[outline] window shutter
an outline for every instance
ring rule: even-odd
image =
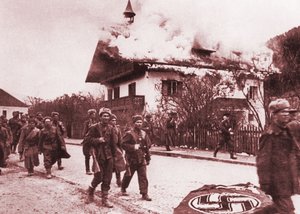
[[[108,100],[112,100],[112,89],[108,89]]]
[[[177,84],[177,94],[181,96],[182,95],[183,87],[183,82],[180,82],[180,80]]]
[[[116,99],[120,97],[120,87],[116,87],[115,89],[114,87],[114,99]]]
[[[168,81],[162,80],[162,94],[163,96],[167,96],[168,94]]]
[[[128,85],[128,95],[131,96],[135,96],[136,94],[136,83],[135,82]]]

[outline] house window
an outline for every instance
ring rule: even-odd
[[[177,95],[181,93],[182,89],[182,82],[174,80],[162,80],[162,93],[164,96],[168,96]]]
[[[7,112],[8,111],[4,110],[3,109],[2,114],[6,119],[7,115]]]
[[[253,114],[248,114],[248,120],[249,122],[253,122],[255,119]]]
[[[108,89],[108,100],[112,100],[112,89]]]
[[[118,99],[120,96],[120,87],[116,87],[115,89],[114,87],[114,99]]]
[[[256,86],[250,86],[248,94],[248,99],[256,99],[258,95],[258,87]]]
[[[135,82],[128,85],[128,95],[131,96],[135,96],[136,94],[136,83]]]

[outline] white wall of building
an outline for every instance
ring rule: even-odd
[[[119,85],[120,89],[120,98],[122,97],[126,97],[129,95],[129,91],[128,86],[132,83],[136,82],[136,95],[146,96],[145,97],[145,106],[147,112],[152,112],[156,110],[158,102],[157,102],[161,97],[161,91],[160,89],[162,80],[179,80],[179,76],[175,74],[172,72],[167,72],[163,71],[165,72],[146,72],[145,75],[136,79],[124,82]],[[107,91],[106,89],[105,96],[106,101],[108,96]],[[116,87],[118,86],[113,86]]]
[[[145,72],[145,75],[136,79],[124,82],[119,85],[120,89],[120,98],[129,96],[129,91],[128,86],[132,83],[136,82],[136,95],[145,96],[145,111],[150,112],[156,111],[158,103],[158,100],[162,97],[161,90],[161,84],[162,80],[180,80],[180,76],[172,72],[167,72],[165,71],[161,72],[155,71]],[[245,95],[247,95],[249,91],[251,86],[256,86],[258,90],[257,91],[257,95],[255,99],[251,100],[251,102],[256,109],[260,118],[260,120],[263,126],[265,125],[265,112],[263,102],[263,96],[264,98],[263,89],[263,82],[256,79],[247,79],[245,82],[245,86],[243,91],[239,90],[237,86],[231,91],[225,88],[225,92],[227,98],[233,98],[246,99]],[[246,119],[253,113],[249,110],[244,112]],[[257,126],[257,120],[250,121],[248,120],[252,125]],[[105,100],[107,100],[107,90],[105,90]],[[116,85],[113,87],[117,87]]]
[[[264,88],[263,81],[261,81],[257,79],[248,79],[245,81],[245,85],[243,91],[240,90],[236,87],[233,93],[231,93],[228,97],[244,99],[246,99],[245,95],[249,94],[250,92],[250,87],[252,86],[257,87],[257,93],[254,99],[248,99],[255,108],[259,116],[259,117],[263,127],[264,126],[266,122],[264,104]],[[249,121],[251,125],[257,126],[258,124],[256,120],[252,121]],[[250,111],[252,110],[248,110],[249,115],[254,113]]]
[[[252,104],[255,108],[259,116],[259,117],[263,127],[266,123],[266,119],[264,105],[264,85],[263,81],[251,79],[250,79],[246,81],[246,82],[244,90],[246,90],[247,93],[249,90],[250,86],[256,86],[258,89],[257,93],[257,97],[254,99],[252,99],[250,100]],[[253,125],[257,125],[257,124],[256,120]]]
[[[0,114],[3,115],[5,111],[7,116],[7,120],[8,119],[12,118],[12,112],[15,111],[19,111],[19,112],[24,114],[28,114],[28,108],[26,107],[14,107],[4,106],[0,106]]]

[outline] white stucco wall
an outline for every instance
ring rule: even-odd
[[[145,106],[146,104],[145,110],[148,112],[152,112],[156,110],[157,108],[157,100],[159,100],[161,96],[161,90],[159,90],[156,86],[161,84],[162,80],[179,80],[179,75],[175,74],[172,72],[158,72],[154,71],[156,72],[146,72],[145,75],[136,79],[124,82],[119,85],[120,89],[120,97],[125,97],[129,95],[129,91],[128,88],[129,84],[136,82],[136,95],[146,96],[145,97]],[[107,93],[107,90],[106,88],[105,95],[105,99],[106,101],[108,97]],[[118,86],[113,86],[116,87]]]
[[[172,72],[165,72],[151,71],[145,73],[145,75],[134,80],[126,81],[119,85],[120,89],[120,97],[127,97],[129,94],[128,86],[132,83],[136,82],[136,95],[145,96],[145,111],[150,112],[156,111],[158,102],[161,96],[161,84],[162,80],[180,80],[180,76]],[[249,90],[250,86],[257,86],[259,89],[257,95],[257,99],[253,100],[252,99],[252,103],[255,107],[259,115],[260,119],[263,126],[265,125],[265,112],[263,104],[263,82],[255,79],[249,79],[245,81],[244,93],[236,87],[233,91],[228,91],[226,97],[231,98],[236,98],[245,99],[245,94],[247,94]],[[249,118],[246,114],[251,114],[250,110],[245,113],[245,118]],[[107,100],[107,88],[105,91],[105,100]],[[257,122],[253,120],[252,125],[257,126]],[[158,89],[156,85],[160,85]],[[117,88],[117,85],[113,86]]]
[[[4,106],[0,106],[0,114],[3,115],[3,112],[6,111],[7,119],[13,118],[12,117],[12,112],[15,111],[19,111],[20,113],[27,114],[28,112],[28,108],[26,107],[14,107]]]
[[[245,95],[249,94],[250,86],[255,86],[258,88],[257,95],[255,99],[250,99],[251,103],[255,108],[259,116],[259,117],[263,127],[264,126],[266,121],[265,120],[265,111],[263,103],[264,99],[264,88],[263,81],[262,81],[255,79],[247,79],[245,82],[245,86],[243,90],[244,91],[238,90],[237,86],[236,88],[232,94],[229,97],[239,98],[244,99],[246,98]],[[255,126],[259,125],[258,124],[257,121],[253,121],[251,124]],[[249,109],[249,113],[251,114],[252,113]]]

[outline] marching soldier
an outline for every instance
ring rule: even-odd
[[[64,125],[63,127],[63,123],[59,120],[59,113],[57,112],[53,112],[51,113],[52,121],[53,125],[56,127],[57,127],[58,132],[62,142],[63,140],[64,142],[64,136],[66,131]],[[62,166],[62,162],[61,158],[58,158],[57,161],[58,168],[59,170],[63,170],[65,168]],[[65,143],[64,144],[65,146]]]
[[[128,160],[129,167],[125,173],[122,182],[121,187],[121,191],[122,195],[128,195],[126,191],[136,170],[137,172],[140,194],[142,194],[142,199],[148,201],[152,200],[148,194],[148,182],[146,170],[146,165],[149,165],[150,161],[150,155],[149,148],[151,143],[145,131],[142,130],[143,119],[141,115],[136,115],[132,117],[134,127],[130,131],[126,132],[122,140],[122,146],[125,151],[125,155],[127,162]]]
[[[43,126],[43,116],[41,112],[39,112],[36,114],[36,118],[35,119],[37,124],[36,127],[41,130],[41,129],[45,128]]]
[[[142,131],[143,129],[147,134],[151,142],[151,144],[155,143],[153,142],[154,136],[153,128],[153,124],[151,118],[152,120],[152,115],[150,114],[146,114],[145,119],[143,123]]]
[[[2,115],[1,118],[2,122],[2,126],[5,128],[6,128],[8,135],[7,144],[6,142],[5,151],[5,155],[6,159],[7,159],[11,152],[11,146],[13,139],[13,135],[11,130],[9,126],[8,125],[8,121],[6,117]]]
[[[117,124],[117,116],[115,114],[111,114],[111,118],[110,122],[114,129],[115,129],[117,136],[117,148],[119,152],[117,153],[116,153],[115,165],[114,169],[116,177],[116,183],[119,188],[121,185],[121,173],[120,169],[123,166],[119,167],[116,167],[119,163],[116,159],[121,160],[123,160],[123,150],[121,146],[122,136],[121,131],[118,125]],[[124,169],[121,169],[121,170],[125,170],[125,161],[122,165],[124,164]],[[120,158],[117,157],[119,154]]]
[[[5,149],[8,139],[9,136],[8,135],[7,129],[3,126],[3,119],[0,118],[0,167],[5,167],[7,166],[6,159],[6,154]],[[0,171],[1,173],[1,169]]]
[[[101,183],[102,201],[102,205],[109,208],[114,206],[108,202],[108,190],[109,192],[112,177],[114,161],[115,154],[117,141],[117,136],[114,128],[109,124],[111,113],[110,109],[106,108],[101,108],[99,112],[100,120],[96,125],[91,126],[86,136],[86,140],[90,142],[93,147],[95,151],[95,158],[93,158],[94,163],[93,165],[94,177],[88,189],[88,197],[86,203],[93,202],[94,198],[94,193],[97,186]]]
[[[59,132],[56,126],[53,126],[52,119],[51,117],[45,117],[44,120],[44,127],[41,131],[40,133],[39,146],[39,153],[43,153],[44,159],[44,166],[46,170],[47,177],[48,179],[52,178],[51,170],[52,166],[57,160],[57,156],[59,148],[64,146],[63,142],[61,142],[61,137]]]
[[[230,118],[228,113],[226,113],[223,115],[223,119],[220,125],[220,140],[214,152],[213,156],[216,157],[218,151],[226,144],[230,153],[230,158],[233,159],[237,159],[234,155],[234,146],[233,146],[231,137],[233,134],[233,133],[230,122]]]
[[[166,126],[166,149],[167,151],[171,151],[170,146],[175,146],[176,137],[177,133],[177,116],[177,112],[171,111],[169,114],[169,118],[167,119]]]
[[[90,161],[91,153],[90,155],[91,149],[91,143],[86,140],[83,140],[82,145],[83,155],[84,153],[85,159],[85,165],[86,173],[87,175],[91,175],[92,173],[90,170]],[[88,111],[89,119],[84,122],[83,129],[83,137],[85,137],[88,132],[89,128],[93,125],[97,123],[96,116],[96,110],[94,109],[89,109]]]
[[[19,111],[15,111],[11,114],[13,114],[13,117],[10,119],[9,120],[8,124],[11,130],[13,135],[13,139],[11,147],[11,151],[12,153],[16,153],[16,148],[19,140],[21,127],[22,127],[22,124],[19,118]]]
[[[18,150],[24,155],[24,159],[25,167],[28,171],[28,176],[32,176],[34,172],[34,166],[38,166],[39,164],[39,159],[38,155],[39,155],[38,149],[39,141],[39,134],[40,130],[36,127],[36,123],[35,119],[31,118],[28,122],[28,126],[23,127],[21,130],[21,134],[20,136]]]
[[[20,131],[20,135],[22,131],[22,129],[23,129],[28,126],[28,121],[29,117],[28,114],[22,114],[20,120],[20,121],[22,125]],[[20,162],[24,161],[24,156],[22,146],[21,148],[18,144],[18,148],[19,158]]]
[[[296,110],[291,109],[288,101],[284,99],[276,99],[278,100],[271,101],[268,107],[271,121],[270,125],[259,139],[259,150],[257,156],[256,162],[260,188],[267,194],[271,196],[274,203],[274,207],[275,209],[273,213],[294,213],[294,205],[291,196],[295,194],[299,194],[299,183],[297,173],[297,150],[295,142],[293,142],[293,137],[290,132],[292,127],[287,127],[291,117],[290,113]]]

